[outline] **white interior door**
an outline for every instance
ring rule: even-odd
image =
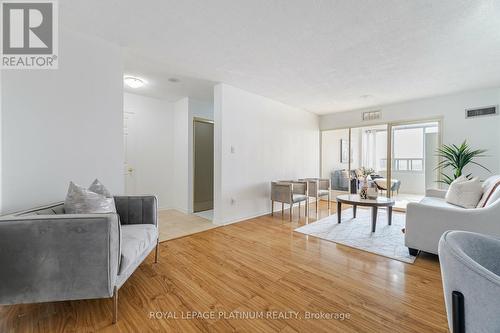
[[[130,151],[133,146],[133,136],[130,131],[130,120],[135,113],[126,111],[124,113],[124,158],[125,156],[124,165],[125,189],[125,194],[130,195],[135,194],[136,190],[136,183],[134,166],[132,165],[130,155]]]

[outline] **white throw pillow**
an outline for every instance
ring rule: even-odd
[[[446,202],[455,205],[466,208],[476,208],[477,205],[482,195],[482,187],[480,182],[477,177],[470,180],[467,180],[465,176],[461,176],[455,180],[451,183],[445,197]]]
[[[105,213],[115,213],[116,211],[114,200],[108,190],[96,179],[89,189],[75,184],[71,181],[70,183],[64,205],[65,213],[68,214],[82,214]]]

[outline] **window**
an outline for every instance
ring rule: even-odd
[[[403,126],[394,129],[394,133],[393,170],[395,171],[424,172],[424,162],[425,142],[424,138],[426,133],[437,133],[437,126],[420,126],[416,127],[411,125],[409,126]]]
[[[397,170],[404,171],[408,170],[408,160],[398,159],[400,160],[396,160]]]
[[[411,170],[414,171],[423,171],[423,160],[421,159],[419,160],[411,160]]]
[[[420,127],[421,128],[403,128],[394,130],[394,146],[393,159],[423,159],[424,155],[424,128]]]

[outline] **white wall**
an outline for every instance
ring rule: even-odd
[[[173,127],[174,138],[173,159],[174,163],[173,172],[173,187],[174,191],[172,198],[173,208],[186,213],[189,212],[189,167],[189,118],[189,98],[184,98],[174,103],[174,129]]]
[[[3,71],[0,70],[0,214],[2,214],[3,210],[3,199],[2,195],[3,189],[3,182],[2,184],[3,176],[3,168],[2,158],[3,156],[2,145],[3,129],[2,131],[3,124],[2,120],[3,116],[2,107],[3,107],[2,98],[2,84],[3,80],[2,79]]]
[[[271,180],[310,177],[317,177],[319,173],[319,140],[318,117],[313,114],[225,84],[220,84],[215,87],[214,98],[215,183],[214,188],[215,224],[225,224],[268,213],[270,212],[270,184]],[[234,153],[230,152],[233,146]]]
[[[11,70],[2,72],[2,196],[4,213],[64,200],[70,179],[87,187],[97,177],[114,193],[122,193],[124,188],[123,157],[122,53],[119,47],[99,39],[68,31],[60,26],[60,49],[59,70]]]
[[[197,117],[209,120],[213,120],[214,114],[214,106],[213,101],[205,101],[194,99],[190,97],[188,98],[189,102],[189,110],[191,118]]]
[[[174,133],[173,135],[174,109],[173,104],[163,100],[124,92],[124,109],[126,113],[127,132],[126,141],[127,139],[126,158],[128,165],[134,169],[126,182],[127,194],[157,194],[160,209],[167,209],[173,207],[172,197],[173,177]]]
[[[174,103],[133,94],[125,93],[124,102],[125,111],[132,111],[128,121],[129,140],[128,147],[128,164],[135,170],[129,180],[130,193],[153,193],[158,195],[160,208],[163,209],[174,208],[186,213],[192,212],[193,194],[192,167],[192,158],[193,118],[198,117],[206,119],[213,119],[213,103],[209,101],[201,101],[186,97]]]
[[[382,109],[382,118],[376,122],[393,122],[433,118],[442,118],[442,136],[444,144],[461,143],[465,138],[473,148],[488,149],[488,157],[477,160],[495,173],[500,173],[500,116],[469,119],[465,119],[465,108],[495,105],[500,105],[500,89],[496,88],[418,100],[384,106],[370,109]],[[320,129],[342,128],[352,126],[364,126],[371,123],[362,121],[362,112],[367,110],[356,110],[320,116]],[[490,174],[475,166],[468,170],[483,179]]]

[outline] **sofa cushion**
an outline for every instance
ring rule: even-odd
[[[293,194],[293,201],[294,203],[306,200],[307,198],[307,196],[306,195],[298,194]]]
[[[430,197],[424,197],[420,202],[420,203],[431,206],[438,207],[444,207],[457,209],[462,209],[462,208],[452,204],[448,203],[444,198]]]
[[[470,180],[463,176],[460,176],[451,183],[445,198],[446,202],[455,205],[465,208],[476,208],[478,203],[481,198],[483,189],[477,177]]]
[[[116,211],[115,203],[113,198],[93,191],[85,188],[74,183],[70,181],[70,183],[64,205],[65,214],[81,214],[104,213],[115,213]]]
[[[327,190],[319,190],[318,192],[318,196],[325,196],[329,194],[329,191]]]
[[[151,224],[136,224],[134,225],[122,225],[121,230],[121,260],[119,274],[121,274],[133,266],[138,266],[141,262],[137,262],[143,257],[144,252],[148,251],[155,246],[158,236],[157,228]]]
[[[113,197],[112,195],[106,187],[97,179],[95,179],[93,183],[89,186],[88,190],[93,192],[104,196],[107,198],[111,198]]]

